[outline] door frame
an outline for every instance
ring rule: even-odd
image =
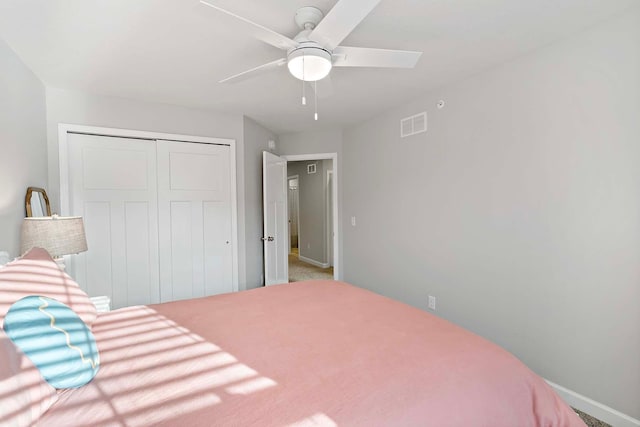
[[[326,177],[325,200],[327,200],[326,213],[326,243],[333,241],[331,237],[332,232],[336,233],[335,232],[335,223],[333,223],[333,215],[330,215],[329,202],[328,204],[329,198],[327,193],[329,189],[329,182],[333,183],[333,170],[326,170]],[[326,258],[330,265],[333,266],[334,260],[332,254],[332,250],[331,245],[327,244],[326,249]],[[333,185],[331,185],[331,192],[333,196]],[[331,197],[331,205],[333,205],[333,197]],[[329,225],[330,219],[331,217],[331,231]],[[335,234],[333,235],[334,239],[335,239]]]
[[[160,140],[175,142],[225,145],[230,147],[230,160],[231,222],[231,236],[233,247],[232,255],[233,291],[238,291],[239,272],[238,223],[236,169],[236,143],[234,139],[197,136],[125,129],[59,123],[58,128],[60,187],[60,214],[64,216],[70,214],[68,143],[67,137],[68,133],[84,134],[113,137],[143,139],[151,141]],[[68,262],[73,262],[69,258]]]
[[[298,241],[298,248],[299,250],[300,234],[300,207],[299,203],[300,189],[300,178],[298,174],[294,174],[296,175],[287,176],[287,190],[289,190],[289,180],[298,178],[298,196],[296,200],[296,208],[297,218],[296,218]],[[291,237],[290,226],[289,229],[288,237],[289,243],[289,254],[291,254],[292,245],[291,242]],[[287,205],[288,208],[288,202]],[[288,191],[287,194],[288,196]]]
[[[323,153],[296,155],[279,155],[288,162],[299,161],[324,160],[332,160],[333,174],[333,184],[332,188],[333,192],[333,221],[334,227],[333,254],[334,279],[339,281],[342,277],[342,274],[339,253],[339,242],[340,230],[338,216],[339,211],[338,184],[339,180],[338,169],[339,169],[338,154],[336,151],[331,153]]]

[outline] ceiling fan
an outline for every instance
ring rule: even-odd
[[[206,0],[200,0],[201,3],[253,26],[257,39],[288,52],[286,56],[221,80],[220,83],[233,83],[280,67],[286,63],[291,74],[298,79],[309,82],[315,82],[328,76],[333,67],[373,67],[396,68],[413,68],[423,52],[340,46],[340,44],[373,9],[382,0],[339,0],[326,16],[317,8],[309,6],[298,9],[295,15],[295,20],[301,31],[292,39],[224,9]]]

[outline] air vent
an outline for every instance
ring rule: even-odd
[[[310,174],[315,174],[316,172],[316,163],[311,163],[313,164],[307,164],[307,173]]]
[[[422,133],[427,131],[427,115],[425,111],[416,115],[401,119],[400,125],[401,135],[402,138]]]

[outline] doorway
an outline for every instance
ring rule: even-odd
[[[289,245],[289,253],[299,253],[299,175],[288,176],[288,193],[287,197],[288,203]]]
[[[332,195],[334,159],[310,159],[287,161],[287,172],[288,176],[287,197],[290,249],[288,259],[289,282],[309,280],[330,280],[334,278],[333,241],[333,204]]]
[[[313,267],[325,270],[325,279],[342,279],[339,238],[340,228],[338,198],[339,177],[338,172],[338,153],[278,156],[264,150],[263,155],[263,228],[264,274],[266,286],[282,283],[289,281],[289,259],[304,263],[304,267]],[[326,218],[307,224],[315,224],[315,228],[305,227],[304,206],[302,199],[305,194],[303,178],[312,175],[325,187],[315,199],[315,205],[312,209],[315,215],[332,217],[329,222]],[[291,232],[289,222],[289,178],[298,175],[297,193],[299,206],[295,219],[297,223],[297,232],[298,253],[293,255],[296,238],[291,241]],[[289,170],[293,162],[306,162],[305,167],[297,171]],[[314,243],[310,234],[319,234]],[[327,180],[327,170],[331,170],[330,179]],[[328,160],[325,167],[323,160]],[[304,280],[312,278],[306,276]]]

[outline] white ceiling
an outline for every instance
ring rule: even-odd
[[[410,101],[426,91],[477,72],[569,35],[636,4],[636,0],[383,0],[342,45],[424,51],[415,70],[335,68],[332,72],[333,95],[319,100],[320,121],[314,123],[312,107],[300,105],[302,83],[290,76],[284,66],[273,73],[232,85],[216,83],[222,78],[284,56],[283,52],[251,37],[251,28],[194,0],[0,0],[0,35],[35,73],[49,86],[172,104],[246,114],[278,133],[346,125],[359,122],[394,106]],[[336,0],[209,0],[218,5],[291,37],[299,32],[292,18],[298,7],[312,5],[328,13]]]

